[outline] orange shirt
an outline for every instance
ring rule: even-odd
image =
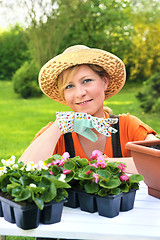
[[[151,133],[156,134],[154,130],[150,127],[142,122],[141,120],[136,117],[129,114],[121,114],[123,115],[119,115],[119,130],[121,146],[122,154],[123,157],[130,157],[129,152],[125,147],[126,143],[130,141],[138,141],[143,140],[146,138],[147,134]],[[72,136],[75,150],[75,154],[76,156],[80,156],[82,158],[87,158],[81,146],[76,133],[74,132],[73,131]],[[65,144],[63,135],[62,135],[59,140],[57,144],[55,149],[54,154],[59,153],[61,156],[65,151]],[[108,137],[107,140],[105,149],[104,154],[105,154],[109,157],[113,157],[112,148],[112,141],[111,137]],[[106,112],[106,117],[108,118],[109,116]]]
[[[139,119],[136,117],[129,114],[121,114],[123,115],[119,115],[119,130],[121,146],[122,154],[123,157],[130,157],[129,152],[125,147],[126,143],[132,141],[137,141],[144,140],[149,133],[156,134],[156,132],[150,127],[144,123]],[[80,156],[82,158],[87,158],[79,142],[77,134],[73,131],[72,136],[75,149],[75,154],[76,156]],[[56,147],[53,153],[54,154],[59,153],[61,156],[65,151],[65,147],[64,136],[62,135],[59,139],[57,143]],[[109,157],[113,157],[112,148],[112,141],[111,137],[107,137],[106,145],[104,153],[105,154]],[[46,127],[42,128],[42,130],[37,134],[35,138],[39,136],[43,132],[50,126],[51,126],[52,122],[50,122]],[[107,118],[109,117],[109,113],[105,113]]]

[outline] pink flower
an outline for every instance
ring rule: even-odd
[[[94,173],[93,172],[93,177],[96,179],[94,180],[96,184],[97,183],[98,185],[99,178],[98,174]]]
[[[62,156],[62,158],[67,159],[71,156],[70,155],[68,152],[64,152]]]
[[[129,176],[125,174],[121,176],[120,175],[120,179],[123,183],[125,181],[129,181]]]
[[[126,165],[122,163],[119,163],[121,164],[117,167],[122,171],[120,172],[125,172],[126,171],[125,167],[126,169]]]
[[[89,161],[89,165],[93,167],[98,168],[98,167],[97,163],[93,163],[92,165]]]
[[[88,175],[93,172],[91,171],[87,171],[86,174]]]
[[[70,170],[64,169],[63,172],[63,174],[67,175],[68,174],[72,171]]]
[[[50,175],[54,175],[52,171],[49,171],[49,173]]]
[[[93,160],[96,159],[98,159],[96,158],[102,154],[99,150],[95,150],[92,152],[92,156],[89,158]]]
[[[97,157],[97,166],[99,167],[100,165],[101,168],[105,168],[107,164],[105,162],[104,156],[101,155]]]

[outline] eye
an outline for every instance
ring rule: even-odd
[[[68,84],[65,88],[65,89],[69,89],[73,87],[75,85],[71,84]]]
[[[93,81],[92,79],[86,79],[82,82],[85,83],[87,83]]]

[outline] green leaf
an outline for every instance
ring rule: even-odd
[[[117,195],[121,193],[121,192],[120,188],[114,188],[116,189],[111,189],[110,194],[115,195]]]
[[[74,170],[75,168],[75,163],[72,161],[67,161],[66,163],[65,161],[64,168],[65,169],[70,170]]]
[[[102,187],[110,189],[116,188],[121,184],[121,180],[120,182],[119,178],[115,177],[114,178],[102,180],[99,181],[99,185]]]
[[[84,186],[84,188],[87,194],[88,193],[94,193],[98,192],[99,188],[98,184],[97,184],[94,182],[87,182]]]
[[[30,198],[31,196],[31,191],[30,193],[29,189],[25,188],[26,189],[23,188],[20,195],[14,198],[15,201],[19,202],[20,201],[24,201]]]
[[[121,191],[124,192],[128,192],[130,188],[128,183],[127,182],[123,182],[120,186]]]
[[[42,210],[44,207],[44,201],[42,199],[35,196],[34,199],[34,201],[39,209]]]
[[[57,165],[53,165],[51,168],[52,173],[53,171],[54,176],[57,176],[61,171],[61,170]]]
[[[99,196],[103,196],[102,197],[107,195],[107,189],[103,189],[105,188],[101,189],[100,189],[98,193]]]
[[[42,193],[41,198],[44,202],[48,202],[55,198],[57,194],[57,190],[54,184],[55,183],[51,183],[49,187],[47,187],[47,189]]]
[[[138,174],[133,174],[132,176],[131,174],[129,181],[133,182],[138,183],[143,180],[144,180],[144,177],[142,175]]]
[[[65,182],[69,182],[74,178],[75,174],[73,171],[71,172],[70,173],[66,175]]]
[[[101,169],[97,171],[97,174],[102,177],[105,178],[109,178],[111,175],[112,174],[108,171],[104,169],[105,170]]]

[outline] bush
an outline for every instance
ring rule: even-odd
[[[136,95],[136,96],[141,102],[140,106],[144,109],[145,112],[157,112],[160,108],[160,94],[159,96],[160,90],[160,72],[157,72],[151,77],[146,80],[143,84],[143,90]]]
[[[27,45],[27,39],[26,31],[21,28],[21,27],[17,25],[4,31],[0,32],[0,79],[3,80],[10,80],[17,69],[19,69],[22,64],[29,59],[29,53]]]
[[[33,61],[31,62],[26,61],[15,73],[12,78],[13,82],[14,91],[19,94],[23,98],[37,97],[41,96],[42,93],[38,85],[38,77],[39,69],[38,67]]]

